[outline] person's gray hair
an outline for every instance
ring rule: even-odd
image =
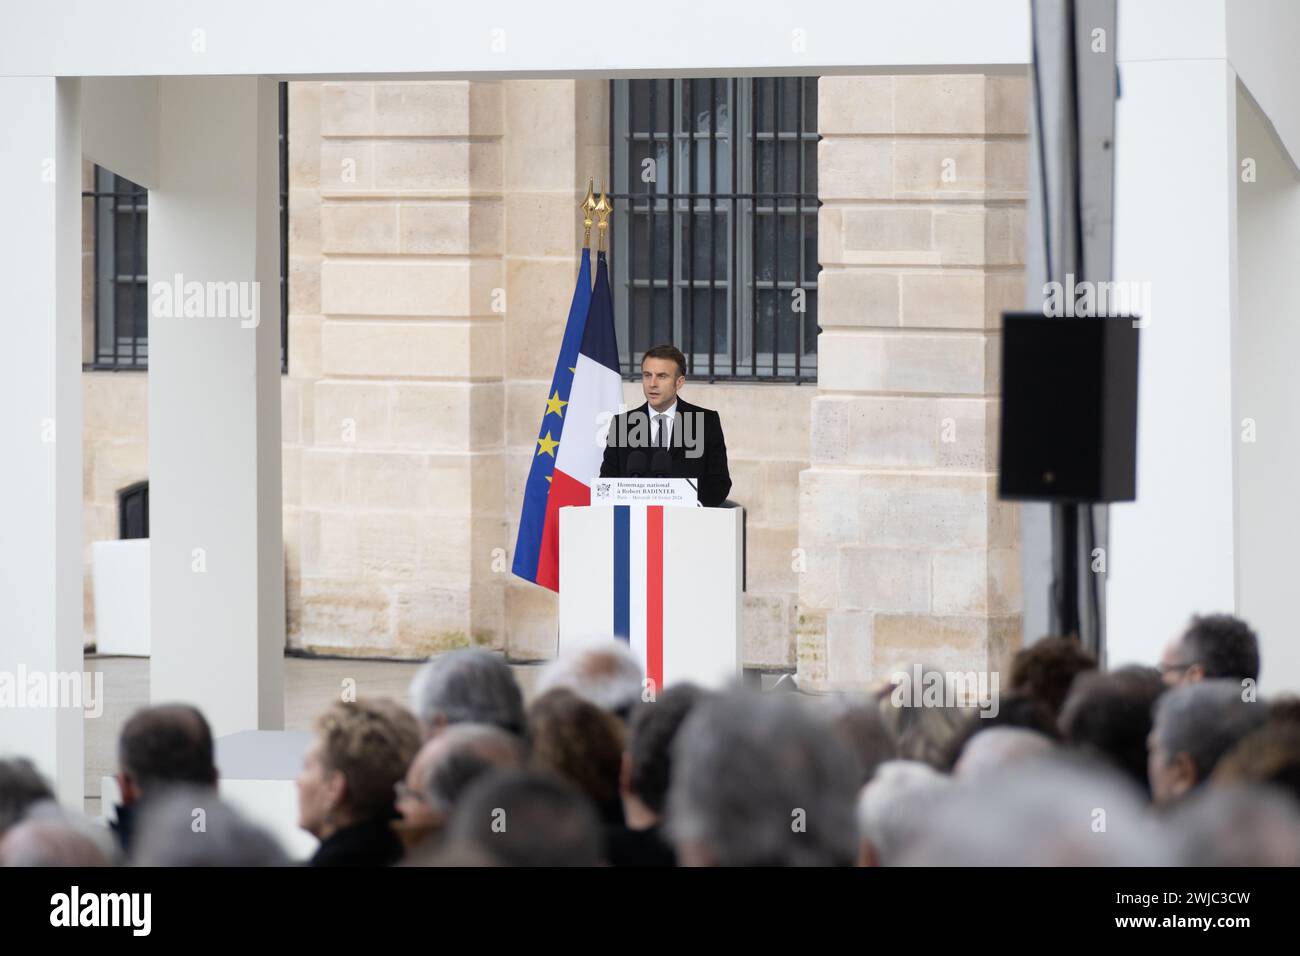
[[[668,801],[667,832],[680,851],[691,846],[719,865],[850,865],[857,850],[854,805],[858,785],[856,760],[825,723],[817,720],[803,703],[786,696],[765,696],[745,691],[730,691],[699,703],[688,716],[674,743],[673,772]]]
[[[958,783],[934,815],[927,830],[903,856],[902,865],[945,866],[1166,866],[1173,854],[1167,837],[1134,784],[1107,765],[1059,750],[1047,756],[1019,761],[998,774]]]
[[[1242,686],[1237,681],[1216,679],[1203,681],[1174,688],[1161,695],[1155,705],[1153,731],[1168,761],[1181,753],[1187,754],[1195,768],[1198,782],[1206,779],[1220,758],[1246,735],[1264,723],[1267,718],[1267,707],[1263,702],[1243,700]]]
[[[104,828],[97,826],[84,816],[66,811],[52,799],[31,804],[20,821],[8,828],[0,839],[0,865],[7,867],[90,867],[109,866],[116,862],[117,854],[112,838]]]
[[[919,761],[889,760],[878,767],[871,781],[863,787],[857,802],[857,814],[859,837],[870,845],[879,865],[891,866],[896,864],[904,851],[920,837],[938,807],[954,786],[952,778]]]
[[[410,684],[410,697],[412,709],[426,729],[434,727],[440,719],[448,724],[467,723],[490,724],[520,736],[526,732],[526,718],[523,697],[508,665],[496,654],[481,648],[467,648],[432,657],[418,669]]]
[[[447,728],[436,738],[438,751],[424,782],[425,792],[431,806],[448,813],[454,808],[462,794],[476,780],[493,769],[516,769],[525,765],[525,746],[519,738],[496,726],[480,724],[459,724]]]
[[[143,803],[131,862],[138,866],[191,867],[256,867],[289,865],[289,860],[279,843],[269,832],[246,819],[212,790],[188,785],[176,785]]]
[[[574,653],[563,655],[545,667],[538,683],[537,692],[538,696],[558,687],[568,688],[584,699],[609,712],[625,716],[629,709],[642,698],[644,680],[642,668],[626,644],[620,641],[611,641],[606,646],[586,648]]]
[[[1055,746],[1052,740],[1039,732],[1025,728],[1008,726],[988,728],[977,733],[965,744],[953,771],[955,778],[969,779],[993,772],[998,772],[1020,760],[1044,755],[1052,750]]]
[[[1187,866],[1214,867],[1300,866],[1300,809],[1286,792],[1271,786],[1250,786],[1233,785],[1199,790],[1170,814],[1168,824],[1176,844],[1176,863]]]

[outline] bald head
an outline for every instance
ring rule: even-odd
[[[555,688],[565,688],[604,710],[626,718],[632,706],[641,699],[643,674],[641,667],[626,645],[612,640],[608,645],[591,648],[559,658],[547,667],[539,682],[537,690],[538,697]]]

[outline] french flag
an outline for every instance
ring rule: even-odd
[[[577,283],[534,451],[525,493],[512,568],[514,574],[558,592],[559,588],[559,508],[590,505],[590,485],[599,474],[609,423],[623,403],[623,390],[614,323],[612,296],[605,252],[598,252],[595,288],[591,287],[590,250],[583,249]]]

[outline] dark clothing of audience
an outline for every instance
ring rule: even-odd
[[[392,827],[390,819],[375,819],[361,822],[341,829],[322,840],[308,865],[315,867],[368,866],[385,866],[394,864],[402,858],[404,851],[403,845]]]
[[[606,828],[606,855],[609,865],[615,867],[676,867],[676,856],[671,846],[665,839],[660,826],[656,825],[645,829],[637,830],[623,826]]]
[[[116,820],[110,823],[110,828],[115,839],[123,854],[129,855],[135,827],[138,816],[136,806],[119,804],[116,807]]]

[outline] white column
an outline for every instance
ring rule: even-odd
[[[1120,24],[1121,91],[1116,122],[1115,281],[1150,283],[1149,319],[1140,337],[1137,502],[1112,506],[1108,590],[1108,658],[1113,666],[1131,662],[1156,663],[1162,645],[1196,612],[1233,611],[1235,598],[1233,457],[1236,434],[1232,415],[1231,338],[1236,247],[1235,134],[1235,75],[1211,37],[1180,41],[1173,50],[1162,48],[1170,33],[1161,27],[1179,23],[1182,5],[1161,7],[1167,15],[1143,20],[1139,11]]]
[[[0,754],[29,756],[55,785],[60,801],[80,809],[84,782],[82,700],[67,700],[71,706],[40,706],[29,682],[14,686],[21,673],[68,678],[83,671],[83,650],[81,391],[81,166],[79,80],[48,77],[0,78],[0,114],[5,120],[0,142],[0,180],[8,184],[6,227],[0,230],[0,287],[6,291],[0,322],[7,360],[0,384],[0,444],[5,456],[0,472],[0,501],[5,502],[0,545],[0,680],[8,680],[17,699],[0,706]]]
[[[277,109],[276,83],[257,77],[163,78],[159,98],[159,186],[149,194],[149,268],[151,292],[149,398],[151,509],[151,697],[155,702],[184,701],[200,706],[218,733],[283,727],[284,592],[281,511]]]
[[[1267,695],[1300,691],[1300,642],[1295,641],[1296,532],[1300,525],[1300,498],[1295,494],[1300,461],[1300,382],[1296,372],[1296,357],[1300,352],[1300,326],[1293,307],[1300,296],[1300,270],[1295,269],[1295,251],[1300,248],[1300,180],[1289,156],[1279,148],[1274,128],[1244,91],[1238,93],[1238,310],[1232,346],[1237,457],[1236,524],[1237,609],[1259,634],[1261,657],[1261,690]]]

